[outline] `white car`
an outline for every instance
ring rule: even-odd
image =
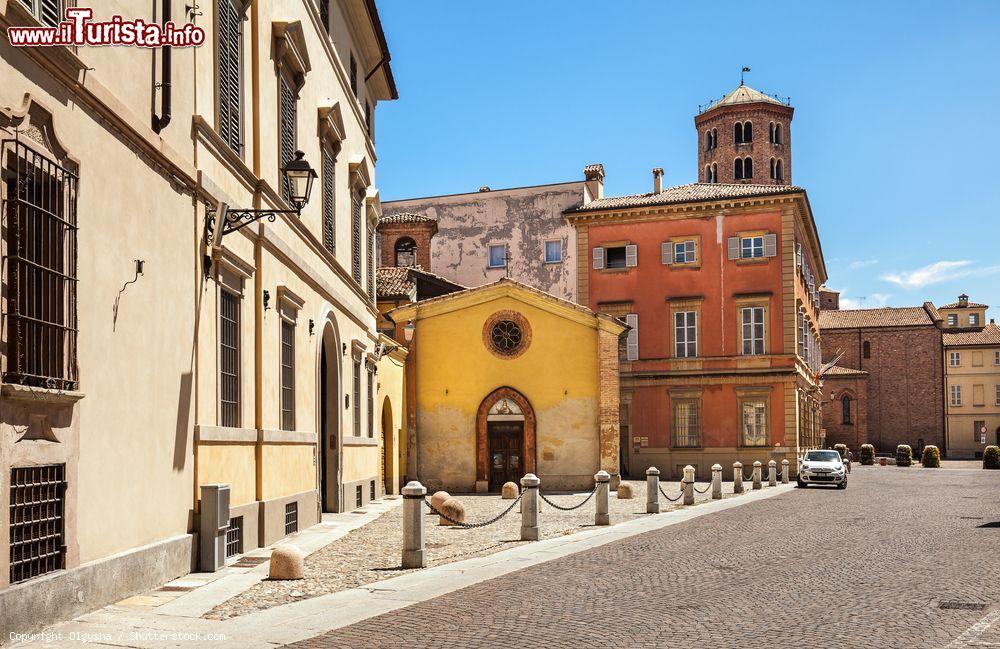
[[[805,455],[800,464],[797,482],[797,487],[805,487],[810,484],[834,484],[840,489],[845,489],[847,485],[847,474],[846,467],[838,451],[834,450],[810,450]]]

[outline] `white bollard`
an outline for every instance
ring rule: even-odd
[[[753,482],[752,488],[755,490],[762,489],[762,463],[759,461],[755,461],[753,464],[753,474],[752,478]]]
[[[539,478],[533,474],[529,473],[520,480],[523,492],[521,530],[521,540],[530,541],[539,541],[538,512],[538,490],[540,482]]]
[[[601,526],[610,524],[609,510],[610,474],[601,469],[594,477],[597,484],[596,502],[595,525]]]
[[[783,459],[782,461],[781,480],[782,484],[789,484],[789,459]]]
[[[733,465],[734,494],[739,494],[744,492],[742,468],[742,462],[736,461]]]
[[[403,501],[403,539],[402,568],[422,568],[426,566],[424,540],[424,518],[422,514],[423,501],[427,492],[426,488],[419,481],[411,481],[402,489]]]
[[[689,465],[686,465],[683,471],[684,489],[683,505],[694,505],[694,494],[695,470],[693,466]]]
[[[776,469],[776,461],[772,459],[768,464],[768,485],[772,487],[776,486],[777,482]]]
[[[647,493],[646,512],[651,514],[660,513],[659,492],[659,479],[660,471],[655,467],[649,467],[646,472],[647,480]]]
[[[722,499],[722,467],[719,463],[712,466],[712,499]]]

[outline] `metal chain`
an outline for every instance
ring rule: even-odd
[[[694,491],[699,494],[703,494],[708,492],[712,487],[712,483],[709,483],[704,490],[699,490],[695,485],[694,490]]]
[[[753,480],[754,472],[752,469],[749,477],[743,477],[743,482],[752,482]]]
[[[658,489],[665,499],[666,499],[670,502],[675,502],[681,498],[684,496],[683,490],[676,498],[672,498],[667,495],[658,484]]]
[[[498,515],[489,520],[477,523],[466,523],[458,521],[439,511],[425,497],[424,502],[432,512],[449,522],[460,527],[468,529],[472,529],[484,527],[495,523],[508,514],[521,499],[524,494],[523,490],[509,507]]]
[[[591,497],[596,493],[598,486],[596,483],[594,489],[587,495],[583,501],[575,505],[566,507],[567,506],[561,506],[548,499],[546,496],[539,491],[538,495],[549,505],[556,509],[564,511],[571,511],[579,508],[588,502]]]

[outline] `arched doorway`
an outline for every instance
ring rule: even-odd
[[[482,401],[477,413],[476,436],[477,467],[476,488],[477,492],[498,491],[505,481],[518,482],[524,474],[536,472],[536,421],[534,411],[526,398],[514,389],[503,387],[494,391]]]
[[[396,485],[394,481],[396,449],[398,441],[393,433],[393,416],[391,404],[388,395],[383,400],[381,423],[382,449],[382,474],[384,493],[389,494],[397,493]]]
[[[320,491],[323,512],[341,512],[342,500],[340,490],[340,463],[341,441],[339,433],[341,416],[340,401],[340,347],[337,334],[332,322],[328,321],[324,327],[321,341],[320,354],[318,390],[320,445],[319,459]]]

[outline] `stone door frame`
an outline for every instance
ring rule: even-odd
[[[518,405],[524,417],[522,454],[525,473],[536,473],[536,417],[530,402],[520,393],[512,388],[505,386],[493,391],[482,401],[478,409],[476,424],[476,493],[487,493],[489,488],[489,444],[487,420],[490,409],[501,399],[509,399]]]

